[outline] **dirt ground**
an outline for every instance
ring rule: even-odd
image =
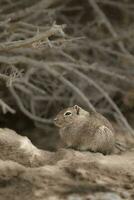
[[[124,152],[122,154],[105,156],[100,153],[82,152],[77,151],[70,149],[59,148],[58,150],[52,152],[52,151],[43,150],[41,152],[45,159],[36,167],[33,165],[29,166],[19,160],[16,155],[16,160],[8,157],[8,152],[3,160],[2,156],[2,149],[0,156],[0,200],[59,200],[104,200],[134,200],[134,149],[131,149]],[[0,129],[4,132],[2,133],[5,134],[4,129]],[[25,137],[19,136],[21,138]],[[132,144],[132,138],[131,141]]]

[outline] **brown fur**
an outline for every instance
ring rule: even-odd
[[[60,129],[60,134],[61,138],[68,148],[69,147],[74,148],[80,150],[89,150],[95,152],[100,152],[104,154],[109,154],[113,151],[115,143],[114,136],[114,131],[111,124],[105,117],[100,114],[96,112],[88,112],[82,109],[82,108],[78,106],[74,106],[65,109],[59,112],[55,120],[55,125],[59,127]]]

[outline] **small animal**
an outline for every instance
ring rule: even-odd
[[[88,150],[94,152],[100,152],[104,154],[110,154],[113,152],[115,144],[114,130],[111,124],[104,116],[99,113],[95,111],[92,111],[88,112],[83,109],[80,106],[76,105],[75,106],[66,108],[59,112],[54,120],[55,125],[60,128],[60,132],[59,133],[61,138],[65,145],[69,148],[73,148],[77,150],[84,151]]]

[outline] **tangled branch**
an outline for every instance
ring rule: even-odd
[[[134,16],[132,12],[134,8],[132,2],[123,3],[122,1],[117,2],[110,0],[88,0],[80,2],[78,1],[67,1],[55,0],[47,1],[41,0],[37,2],[32,0],[27,2],[27,4],[14,0],[11,4],[7,3],[1,2],[0,13],[0,26],[1,30],[0,41],[0,80],[1,88],[0,105],[4,113],[9,112],[14,113],[18,109],[31,119],[38,125],[47,124],[51,125],[53,116],[63,107],[77,103],[89,110],[96,110],[105,114],[112,115],[121,126],[124,129],[133,134],[133,130],[126,117],[122,106],[126,93],[134,90],[133,70],[134,60],[133,54],[134,50],[133,41],[133,25],[132,20]],[[109,13],[113,11],[114,6],[114,18]],[[118,18],[118,13],[123,17]],[[11,105],[11,99],[15,102]],[[65,25],[61,25],[66,23],[66,28],[64,31]],[[57,24],[53,23],[55,20]]]

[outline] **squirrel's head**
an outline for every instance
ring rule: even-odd
[[[73,123],[78,119],[82,118],[82,116],[86,116],[88,113],[88,112],[84,110],[80,107],[77,105],[75,105],[75,106],[64,109],[58,113],[55,119],[54,120],[55,125],[61,128],[62,127],[68,126],[69,125]]]

